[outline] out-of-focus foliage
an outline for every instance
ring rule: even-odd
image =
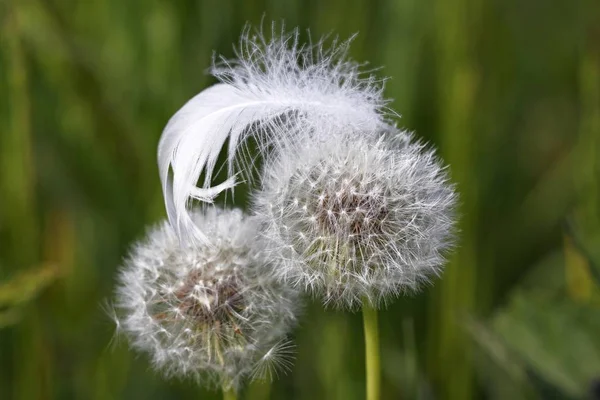
[[[24,272],[5,283],[0,284],[0,328],[19,322],[20,316],[23,312],[22,307],[33,300],[41,291],[55,280],[57,268],[47,266],[37,270]]]
[[[481,346],[485,355],[480,357],[479,364],[483,371],[482,376],[494,398],[547,398],[552,394],[553,398],[575,399],[590,396],[600,368],[600,343],[597,338],[600,331],[600,288],[591,276],[589,261],[574,247],[571,239],[567,237],[564,250],[564,261],[558,258],[559,254],[551,256],[532,270],[521,285],[514,289],[507,306],[495,313],[487,325],[471,321],[468,325],[473,340]]]
[[[388,77],[385,91],[402,117],[398,123],[437,146],[448,164],[462,200],[459,246],[441,279],[418,296],[396,300],[380,313],[384,398],[455,399],[488,398],[582,398],[600,377],[598,343],[600,335],[597,285],[600,267],[600,3],[592,0],[556,1],[528,0],[350,0],[144,1],[3,0],[0,5],[0,287],[17,307],[1,305],[0,356],[0,399],[111,399],[220,398],[190,382],[164,381],[149,368],[147,357],[136,355],[114,336],[114,327],[103,306],[112,296],[115,273],[128,247],[149,225],[165,217],[155,158],[158,139],[167,119],[189,98],[213,82],[204,72],[215,50],[229,57],[245,22],[268,28],[270,19],[309,30],[313,38],[332,32],[345,39],[357,31],[350,55]],[[309,303],[296,332],[297,356],[294,370],[271,385],[253,383],[244,394],[249,399],[362,399],[364,388],[361,316],[322,310],[319,304]],[[245,207],[247,192],[236,189],[236,206]],[[53,265],[51,274],[38,268]]]

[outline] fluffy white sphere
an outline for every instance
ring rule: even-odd
[[[134,246],[120,274],[116,307],[120,327],[129,337],[133,347],[150,355],[155,367],[169,376],[193,376],[205,384],[236,387],[248,375],[267,370],[281,362],[286,365],[285,353],[287,349],[285,337],[295,319],[296,303],[295,292],[276,281],[257,242],[256,225],[238,210],[222,210],[211,207],[204,212],[196,211],[193,215],[195,222],[210,239],[210,243],[197,246],[188,245],[182,246],[170,225],[165,222],[150,230],[145,238]]]
[[[389,132],[378,135],[346,132],[312,136],[279,150],[265,165],[261,189],[254,197],[254,206],[271,257],[278,260],[277,275],[294,286],[300,286],[322,299],[324,303],[340,307],[355,308],[365,299],[376,305],[390,295],[396,295],[403,291],[417,289],[421,283],[438,274],[444,261],[444,253],[452,244],[456,195],[444,169],[432,151],[412,141],[409,135],[391,128]]]

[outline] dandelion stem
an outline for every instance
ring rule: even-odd
[[[231,388],[223,387],[223,400],[237,400],[237,396],[235,390],[236,389]]]
[[[378,331],[378,321],[377,310],[371,304],[368,299],[364,298],[362,304],[365,344],[366,387],[366,400],[379,400],[380,396],[380,355]]]

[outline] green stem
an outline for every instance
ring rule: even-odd
[[[366,387],[366,400],[379,400],[380,396],[380,354],[378,330],[378,320],[377,311],[366,298],[364,299],[362,305],[365,342]]]
[[[223,400],[237,400],[237,395],[235,390],[236,389],[223,387]]]

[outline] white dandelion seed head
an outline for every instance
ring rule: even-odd
[[[295,320],[296,304],[295,291],[276,281],[256,240],[256,225],[239,210],[223,210],[212,207],[204,212],[196,211],[191,216],[211,242],[204,246],[182,246],[167,221],[149,231],[148,236],[134,247],[120,274],[116,303],[120,329],[128,336],[133,347],[150,355],[155,368],[163,372],[168,377],[192,377],[209,386],[238,386],[242,380],[259,370],[264,359],[273,364],[270,356],[288,332]]]
[[[279,261],[278,276],[295,286],[300,286],[334,307],[356,308],[365,297],[374,305],[406,290],[414,290],[440,272],[445,252],[452,244],[456,195],[438,158],[422,144],[412,141],[411,136],[390,126],[388,131],[378,136],[347,132],[331,135],[320,140],[304,140],[283,149],[266,163],[261,190],[254,195],[254,207],[271,256]]]
[[[348,42],[336,42],[327,48],[324,40],[308,45],[300,45],[298,29],[289,34],[272,26],[272,39],[266,39],[262,32],[255,32],[248,28],[243,33],[234,60],[217,59],[210,72],[221,82],[204,90],[186,103],[169,121],[162,134],[158,150],[158,163],[168,217],[181,241],[205,242],[209,239],[188,215],[194,200],[211,203],[218,194],[235,186],[237,173],[245,174],[248,179],[254,169],[254,159],[246,154],[244,146],[249,137],[256,139],[262,154],[268,153],[270,148],[278,148],[300,136],[326,136],[333,132],[347,130],[375,131],[384,124],[385,101],[382,96],[382,83],[372,76],[361,71],[360,65],[347,59]],[[228,179],[215,185],[212,178],[218,157],[228,139]],[[206,176],[200,188],[196,186],[202,173]]]

